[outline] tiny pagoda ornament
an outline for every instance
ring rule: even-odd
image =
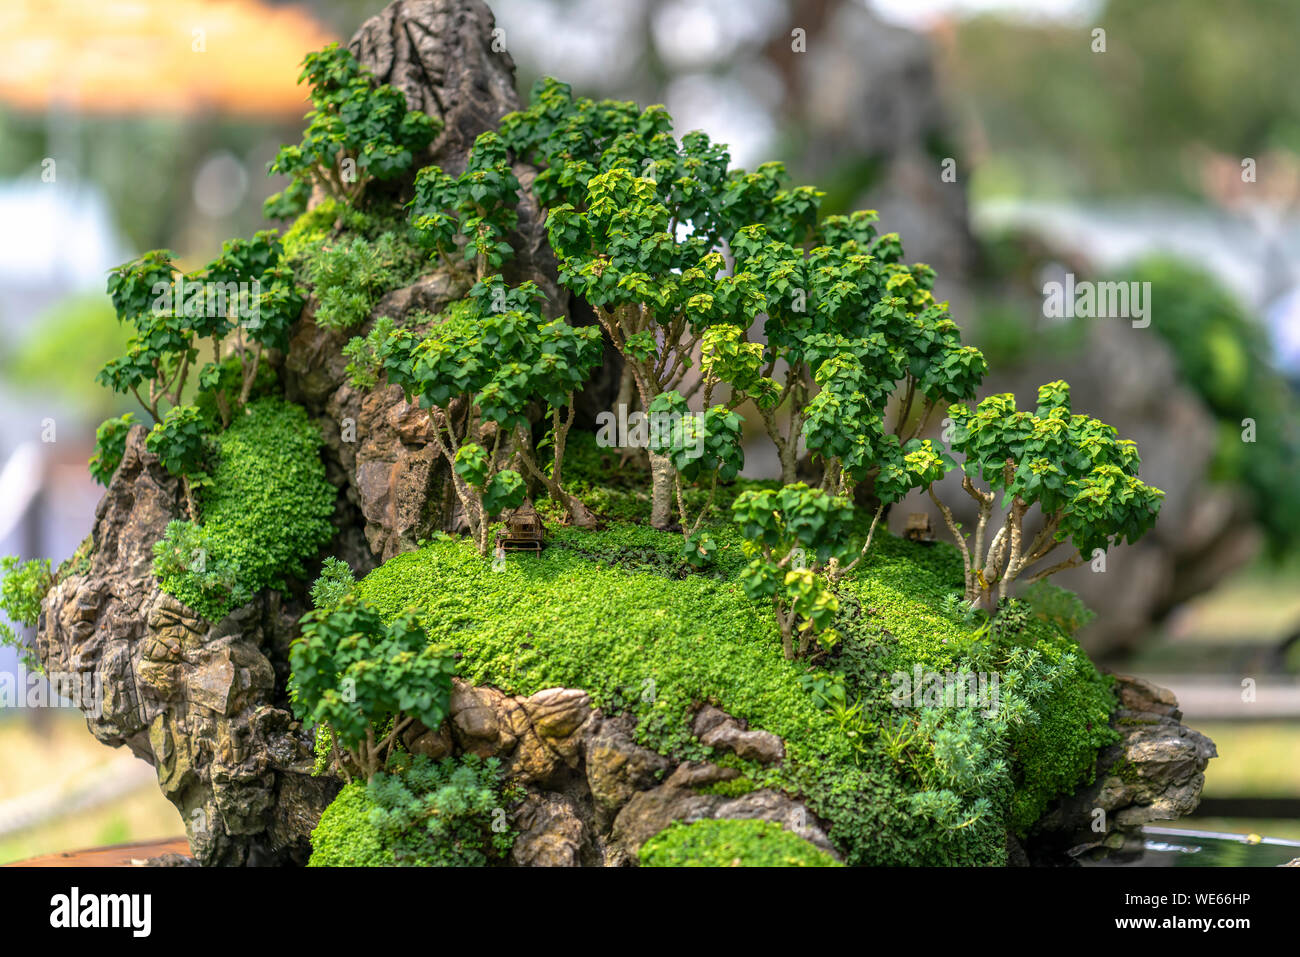
[[[541,520],[530,501],[526,499],[523,503],[503,516],[504,528],[497,533],[497,551],[531,551],[540,552],[545,545],[545,530]]]

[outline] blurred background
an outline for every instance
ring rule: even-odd
[[[1300,55],[1300,5],[1287,0],[498,0],[492,3],[525,92],[538,75],[557,74],[581,94],[666,103],[681,133],[698,127],[730,145],[735,166],[781,158],[796,179],[826,189],[825,212],[878,208],[884,229],[901,233],[908,257],[938,268],[937,292],[994,369],[982,393],[1013,390],[1026,402],[1040,382],[1068,378],[1076,408],[1112,423],[1143,450],[1142,478],[1169,493],[1157,530],[1136,546],[1113,550],[1103,574],[1084,567],[1058,578],[1098,613],[1079,637],[1100,664],[1153,679],[1178,694],[1187,722],[1216,740],[1201,812],[1181,826],[1300,839],[1300,204],[1300,90],[1290,74]],[[152,248],[172,248],[187,266],[211,260],[224,239],[261,229],[267,165],[280,143],[298,140],[305,103],[296,79],[303,54],[350,33],[382,0],[121,0],[7,0],[0,9],[0,468],[0,554],[67,559],[90,528],[100,491],[85,472],[98,422],[130,409],[92,381],[125,342],[103,289],[107,269]],[[76,712],[7,707],[0,716],[0,863],[65,849],[176,836],[184,827],[143,763],[95,743]],[[1042,285],[1071,273],[1079,279],[1151,282],[1151,326],[1112,319],[1045,320]],[[0,648],[0,674],[17,673],[18,657]],[[922,502],[894,510],[895,531]],[[754,454],[749,471],[762,475],[771,464]]]

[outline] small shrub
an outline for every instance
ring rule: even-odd
[[[312,606],[317,609],[334,609],[357,582],[348,563],[333,557],[329,557],[324,560],[321,574],[313,584],[311,591]]]
[[[372,310],[384,293],[413,278],[414,272],[409,250],[394,233],[387,232],[372,242],[360,236],[333,244],[323,241],[306,255],[307,273],[319,302],[315,316],[316,323],[322,327],[345,330],[361,325],[368,319]]]
[[[369,778],[386,766],[403,730],[417,719],[430,728],[437,728],[447,717],[455,660],[450,649],[429,644],[426,633],[411,616],[403,616],[387,625],[373,608],[354,599],[345,597],[336,608],[321,608],[303,616],[301,635],[290,647],[290,690],[296,714],[305,721],[328,726],[336,742],[345,750],[353,768]]]
[[[133,413],[129,412],[121,416],[104,421],[96,430],[96,444],[94,453],[89,461],[89,470],[92,476],[100,485],[108,486],[124,454],[126,441],[131,427],[136,421]]]
[[[472,755],[435,761],[424,756],[404,757],[405,764],[393,773],[377,773],[368,783],[354,782],[346,786],[326,810],[312,836],[313,852],[308,866],[377,866],[464,867],[486,866],[504,861],[514,843],[515,832],[507,826],[506,809],[523,796],[518,786],[505,785],[498,760],[490,758],[485,761]]]
[[[30,628],[36,626],[40,615],[42,602],[53,583],[50,561],[45,559],[23,561],[16,556],[6,556],[0,559],[0,608],[12,623]],[[24,667],[33,671],[40,670],[39,661],[9,624],[0,622],[0,647],[11,646],[19,652]]]

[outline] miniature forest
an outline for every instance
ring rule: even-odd
[[[112,271],[106,289],[132,344],[98,374],[102,386],[139,401],[137,411],[102,423],[90,471],[106,487],[91,535],[64,566],[5,560],[4,611],[38,629],[35,666],[102,679],[103,703],[86,716],[95,737],[150,760],[201,864],[794,866],[1054,864],[1121,845],[1138,824],[1195,805],[1199,775],[1172,783],[1129,759],[1135,737],[1169,716],[1157,688],[1100,673],[1072,637],[1090,612],[1050,578],[1142,537],[1156,523],[1163,493],[1141,481],[1138,447],[1073,403],[1067,381],[1044,382],[1035,394],[986,394],[987,363],[932,292],[935,276],[871,210],[824,216],[818,187],[791,183],[779,162],[739,170],[706,131],[678,131],[663,106],[586,99],[551,77],[518,99],[509,54],[493,50],[491,14],[479,3],[458,3],[459,15],[411,25],[399,3],[369,21],[352,41],[307,55],[300,80],[311,101],[301,142],[283,146],[269,172],[289,179],[264,210],[281,227],[228,241],[205,267],[186,272],[168,250],[154,250]],[[932,504],[941,520],[889,531],[908,494]],[[747,478],[746,461],[760,451],[779,476]]]

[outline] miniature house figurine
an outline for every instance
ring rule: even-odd
[[[904,532],[904,537],[910,541],[923,542],[934,542],[934,535],[929,514],[924,512],[909,513]]]
[[[541,551],[544,545],[545,537],[544,526],[530,501],[525,500],[520,506],[503,516],[505,527],[497,534],[497,548],[502,551]]]

